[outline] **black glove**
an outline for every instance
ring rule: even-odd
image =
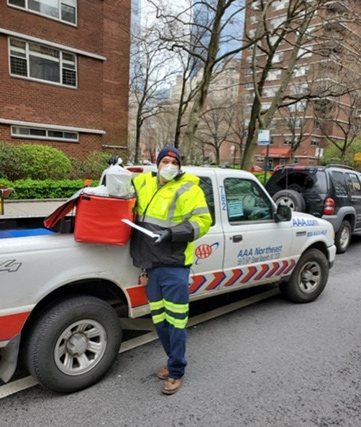
[[[118,162],[119,158],[120,157],[116,155],[112,155],[107,161],[108,165],[116,165]]]
[[[155,244],[159,244],[165,242],[167,242],[171,240],[172,234],[170,229],[166,229],[164,230],[159,231],[155,234],[159,234],[159,235],[154,242]]]

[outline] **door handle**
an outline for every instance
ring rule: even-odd
[[[241,242],[243,240],[243,236],[241,235],[236,235],[232,236],[233,243],[234,242]]]

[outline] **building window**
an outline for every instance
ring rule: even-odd
[[[278,17],[271,20],[270,23],[270,27],[271,29],[275,29],[281,27],[283,23],[287,21],[287,16],[281,16],[283,17]]]
[[[250,18],[250,23],[253,24],[257,24],[259,21],[259,17],[255,15],[252,15]]]
[[[248,36],[250,39],[254,39],[256,35],[256,29],[251,29],[250,31],[249,29]]]
[[[284,141],[284,145],[295,145],[300,143],[300,135],[288,135],[290,136],[285,136]]]
[[[307,83],[304,83],[300,84],[292,84],[290,87],[290,94],[293,95],[300,95],[306,93],[308,90],[308,85]]]
[[[312,55],[313,46],[308,46],[304,48],[300,48],[298,54],[298,58],[304,58],[311,57]]]
[[[274,55],[272,59],[272,63],[279,63],[283,61],[284,57],[284,52],[282,51],[280,52],[276,52]]]
[[[276,0],[272,5],[272,10],[275,11],[283,9],[288,7],[289,3],[289,0]]]
[[[33,12],[50,17],[51,18],[65,22],[65,23],[76,24],[76,20],[77,0],[8,0],[8,5],[18,7]]]
[[[288,106],[288,110],[291,112],[301,112],[305,111],[306,107],[306,101],[297,101],[297,102]]]
[[[310,66],[306,65],[301,65],[303,66],[298,66],[294,68],[293,75],[293,77],[299,77],[304,76],[308,74],[310,69]]]
[[[66,86],[77,87],[76,55],[58,50],[50,47],[17,39],[10,39],[10,73],[13,75],[60,84]]]
[[[37,139],[51,140],[73,142],[79,142],[79,136],[78,132],[47,129],[45,128],[37,128],[18,126],[11,126],[11,136],[16,138]]]
[[[303,119],[301,118],[296,118],[294,119],[288,119],[286,120],[287,126],[290,129],[302,128],[303,124]]]
[[[280,69],[273,69],[275,70],[270,70],[268,73],[266,80],[271,81],[275,80],[279,80],[280,79],[282,74],[282,70]]]
[[[320,141],[321,141],[319,137],[312,137],[311,141],[311,145],[314,146],[319,147],[320,145]]]
[[[281,45],[285,43],[285,39],[283,38],[280,40],[279,40],[281,36],[277,35],[274,35],[269,38],[270,43],[272,46],[276,44],[277,42],[279,46],[280,45]]]

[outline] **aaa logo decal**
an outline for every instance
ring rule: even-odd
[[[219,244],[220,243],[216,242],[211,245],[207,244],[203,244],[198,246],[195,250],[195,255],[197,259],[195,263],[196,264],[198,264],[201,259],[205,259],[212,255],[213,252],[218,248]]]

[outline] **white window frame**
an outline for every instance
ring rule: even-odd
[[[70,130],[44,128],[44,127],[25,126],[11,125],[11,135],[13,138],[28,139],[55,141],[67,142],[78,143],[79,141],[79,132],[74,131]],[[56,137],[49,136],[49,132],[62,132],[63,134],[67,133],[76,134],[76,138]],[[30,135],[31,130],[45,131],[45,136],[39,135]],[[29,134],[16,133],[14,129],[28,130]]]
[[[40,43],[32,42],[22,39],[13,37],[9,37],[8,42],[9,66],[9,74],[13,77],[54,85],[74,89],[78,89],[78,74],[77,55],[74,53],[59,49],[54,48]],[[43,46],[47,48],[50,48],[59,52],[59,78],[61,81],[57,82],[49,80],[36,78],[30,76],[30,64],[29,43],[40,46]],[[27,74],[26,76],[19,74],[13,73],[11,69],[11,60],[12,56],[16,58],[16,55],[11,55],[11,40],[21,41],[19,42],[25,43],[25,57],[26,63]],[[65,63],[66,62],[63,58],[63,54],[67,54],[74,57],[74,61],[75,69],[71,71],[75,71],[75,85],[68,85],[63,83],[63,70],[68,68]]]
[[[272,11],[276,11],[287,8],[289,4],[289,0],[276,0],[272,5]]]
[[[73,26],[77,26],[78,17],[77,19],[78,11],[78,0],[57,0],[58,2],[58,9],[59,13],[58,17],[55,17],[48,14],[39,12],[31,9],[30,7],[29,9],[29,0],[24,0],[24,8],[23,6],[15,5],[10,3],[10,0],[6,0],[9,7],[11,7],[32,13],[38,15],[40,15],[49,19],[59,21],[65,24]],[[70,22],[66,20],[61,19],[62,5],[69,5],[70,1],[72,3],[74,1],[75,5],[70,6],[75,8],[75,22]]]

